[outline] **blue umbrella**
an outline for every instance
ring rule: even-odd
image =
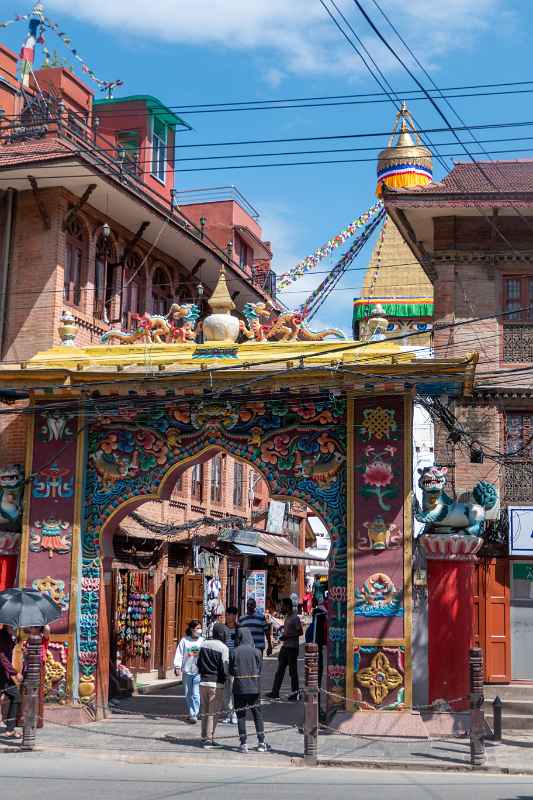
[[[14,588],[0,592],[0,623],[17,628],[42,627],[59,618],[63,609],[46,594],[35,590]]]

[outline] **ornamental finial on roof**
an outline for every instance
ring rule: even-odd
[[[379,153],[377,173],[378,177],[377,194],[381,196],[384,185],[393,189],[407,188],[425,185],[432,181],[432,155],[430,150],[423,145],[420,135],[417,130],[412,116],[404,100],[397,114],[394,123],[386,148]]]

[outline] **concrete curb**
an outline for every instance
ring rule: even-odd
[[[240,766],[261,767],[287,767],[300,768],[305,766],[303,757],[295,756],[278,757],[274,754],[259,755],[252,751],[244,758],[236,753],[231,755],[226,751],[210,750],[208,754],[201,750],[197,753],[183,754],[131,753],[113,750],[90,750],[60,747],[50,747],[45,745],[36,747],[32,753],[68,755],[98,760],[108,760],[124,763],[161,765],[165,764],[184,765],[223,763],[229,766],[233,761],[233,755]],[[517,775],[533,775],[533,769],[494,766],[472,767],[468,764],[443,764],[408,761],[404,762],[348,759],[320,758],[317,767],[367,770],[433,772]],[[22,755],[28,753],[17,746],[0,745],[0,753],[16,753]]]

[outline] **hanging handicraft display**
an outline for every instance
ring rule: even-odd
[[[122,659],[140,657],[146,659],[150,658],[152,634],[153,596],[149,591],[149,577],[146,573],[128,572],[119,572],[117,576],[116,599],[116,626],[115,630],[117,647],[121,650]]]

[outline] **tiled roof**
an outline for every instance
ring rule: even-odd
[[[68,142],[55,138],[44,138],[39,140],[23,141],[7,144],[0,145],[0,169],[7,167],[17,166],[24,163],[31,162],[31,163],[49,161],[62,158],[73,155],[77,149]]]
[[[533,193],[533,160],[516,160],[512,161],[492,161],[464,162],[456,163],[451,171],[439,182],[433,182],[424,186],[414,188],[395,190],[389,190],[390,194],[427,194],[502,193]]]

